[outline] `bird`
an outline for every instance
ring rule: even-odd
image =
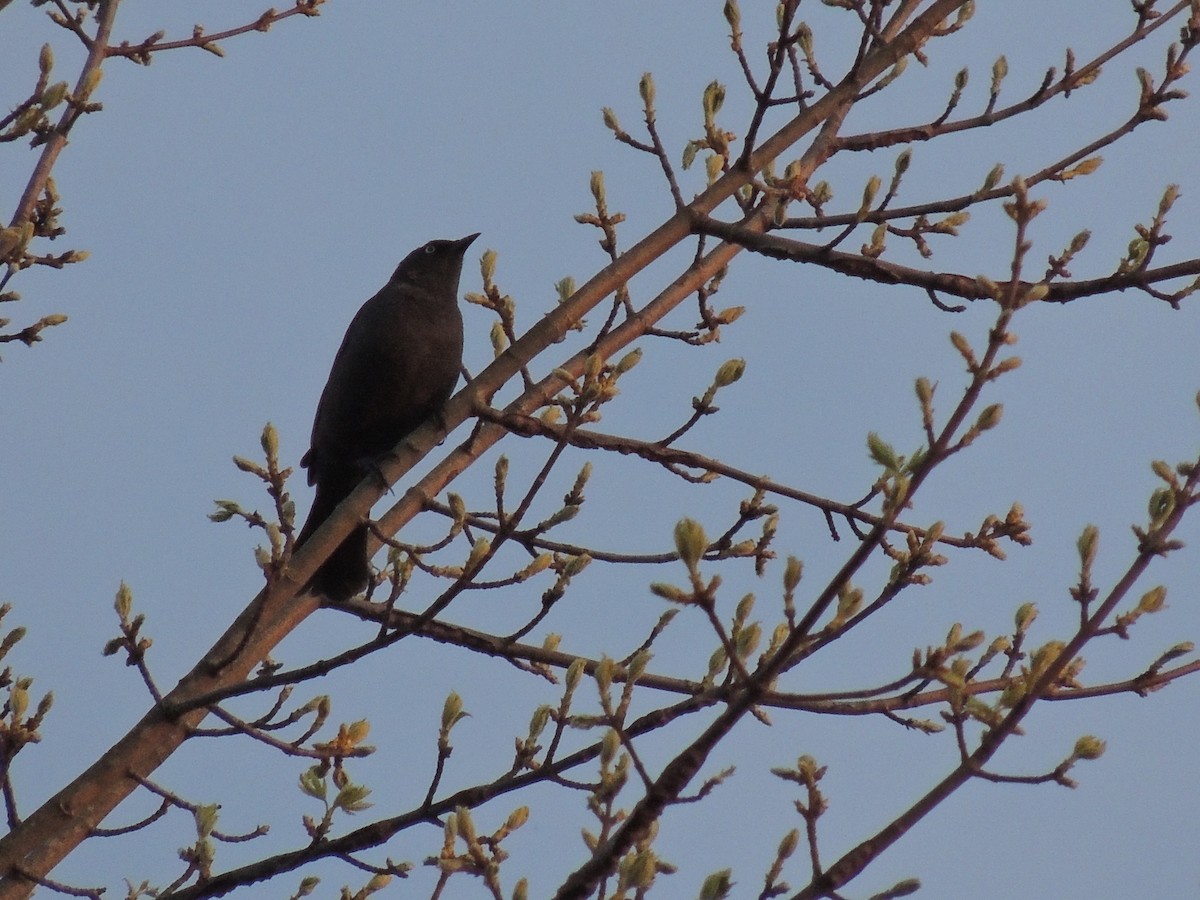
[[[316,487],[314,502],[295,543],[299,548],[370,471],[378,472],[379,459],[445,405],[460,375],[463,350],[463,324],[457,293],[465,254],[478,233],[455,240],[431,240],[413,251],[401,261],[385,286],[363,304],[350,322],[317,405],[309,448],[299,462],[307,471],[307,483]],[[369,531],[366,523],[360,523],[318,569],[306,587],[330,601],[343,602],[364,589],[370,580]]]

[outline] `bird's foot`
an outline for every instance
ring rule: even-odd
[[[359,459],[358,464],[365,477],[370,476],[374,476],[380,487],[386,489],[388,493],[393,493],[392,488],[384,474],[382,468],[382,462],[386,459],[393,456],[390,451],[378,457]]]

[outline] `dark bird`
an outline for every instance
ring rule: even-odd
[[[317,407],[309,449],[300,460],[317,492],[310,512],[296,540],[300,546],[378,464],[378,460],[444,405],[460,375],[463,346],[463,324],[457,296],[464,254],[478,233],[456,240],[434,240],[413,251],[401,262],[386,285],[361,307],[348,326]],[[308,588],[334,601],[342,601],[363,590],[369,581],[368,528],[365,523],[358,526],[314,574]]]

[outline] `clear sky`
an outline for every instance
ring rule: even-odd
[[[599,111],[611,105],[631,133],[640,120],[639,77],[654,72],[663,140],[676,156],[700,130],[700,94],[712,78],[729,85],[722,124],[742,136],[749,107],[718,2],[460,3],[329,0],[321,15],[225,42],[225,60],[195,49],[157,55],[149,69],[111,60],[97,94],[105,110],[80,121],[55,172],[68,232],[54,249],[88,249],[87,263],[13,279],[25,300],[3,314],[22,324],[54,311],[71,316],[34,348],[5,344],[0,372],[0,596],[30,633],[6,662],[57,696],[40,745],[23,753],[14,771],[21,808],[29,811],[80,771],[140,717],[148,702],[135,673],[98,652],[117,629],[110,601],[124,579],[155,641],[150,660],[162,686],[173,685],[260,588],[251,531],[207,521],[216,497],[267,510],[269,501],[229,458],[256,455],[262,424],[275,423],[288,465],[304,453],[316,401],[346,322],[409,250],[429,239],[483,232],[477,245],[498,251],[497,281],[517,302],[520,329],[554,306],[558,278],[584,280],[606,262],[593,230],[572,221],[590,207],[589,172],[602,169],[628,247],[672,211],[657,163],[613,142]],[[994,387],[988,401],[1005,403],[1004,423],[927,485],[911,518],[965,531],[1023,501],[1036,543],[1003,563],[966,553],[791,687],[833,691],[883,682],[905,673],[913,648],[938,643],[953,622],[1002,635],[1022,601],[1040,605],[1033,643],[1066,636],[1078,613],[1066,593],[1076,571],[1074,540],[1087,522],[1102,529],[1096,580],[1102,591],[1127,567],[1154,480],[1149,461],[1191,459],[1200,443],[1200,315],[1194,297],[1179,311],[1136,293],[1024,311],[1014,325],[1024,366]],[[748,371],[684,445],[838,501],[861,498],[877,474],[864,449],[871,429],[909,451],[922,439],[911,383],[920,374],[938,382],[944,409],[964,380],[949,330],[982,344],[994,312],[982,303],[957,316],[935,310],[919,290],[896,290],[741,254],[715,303],[748,307],[744,318],[701,351],[650,340],[602,427],[652,440],[674,429],[725,358],[745,357]],[[1198,680],[1187,680],[1152,696],[1045,705],[994,764],[1019,775],[1051,770],[1085,732],[1108,741],[1106,756],[1076,768],[1079,789],[971,784],[924,822],[847,891],[861,897],[916,875],[930,897],[1195,897],[1200,885],[1195,839]],[[908,805],[955,762],[952,739],[911,734],[885,721],[778,715],[773,729],[745,722],[704,771],[740,765],[714,804],[670,813],[658,850],[682,870],[659,887],[662,897],[694,897],[705,873],[732,866],[739,896],[754,896],[780,835],[797,824],[790,791],[766,772],[808,752],[830,767],[822,850],[830,862]],[[335,721],[371,718],[378,759],[356,770],[376,791],[376,813],[403,808],[428,780],[442,697],[457,689],[473,717],[460,726],[447,784],[461,786],[502,773],[536,703],[555,702],[555,690],[462,651],[404,641],[403,649],[297,693],[332,692]],[[1077,278],[1108,274],[1169,183],[1182,185],[1161,264],[1199,255],[1198,105],[1186,100],[1112,149],[1097,175],[1035,190],[1051,204],[1034,228],[1031,272],[1086,227],[1094,239],[1071,269]],[[1120,39],[1133,23],[1127,3],[981,2],[974,22],[847,121],[847,134],[936,118],[960,66],[972,70],[963,111],[982,109],[994,58],[1007,55],[1006,100],[1029,95],[1069,45],[1081,62]],[[1134,108],[1139,64],[1159,77],[1170,25],[1084,90],[1008,126],[917,147],[899,200],[907,204],[973,190],[997,161],[1009,175],[1034,171],[1116,126]],[[569,537],[615,550],[668,550],[673,522],[687,514],[719,534],[745,491],[727,483],[700,491],[644,474],[636,464],[572,454],[547,497],[561,497],[585,458],[597,464],[585,510]],[[269,819],[276,849],[302,844],[295,780],[302,767],[238,740],[185,748],[159,772],[163,784],[197,801],[223,803],[222,828],[244,832]],[[546,625],[574,652],[625,656],[663,609],[648,582],[682,578],[679,567],[619,573],[594,565]],[[1087,683],[1131,677],[1171,644],[1200,636],[1198,556],[1191,548],[1155,567],[1145,585],[1168,584],[1168,610],[1088,652]],[[555,808],[543,791],[510,848],[535,897],[547,895],[580,857],[581,798]],[[62,77],[73,81],[81,51],[39,11],[15,3],[0,16],[0,74],[10,108],[26,95],[42,42],[53,41]],[[79,885],[169,879],[191,825],[178,816],[159,833],[153,855],[90,842],[56,874]],[[241,24],[262,10],[240,2],[151,4],[125,0],[116,35],[135,42],[163,27],[171,38]],[[979,215],[958,240],[936,240],[931,269],[1004,278],[1013,237],[1000,215]],[[851,535],[834,544],[819,513],[785,505],[777,550],[804,558],[811,591],[850,553]],[[869,174],[890,178],[895,150],[842,159],[819,174],[834,186],[836,209],[853,209]],[[295,665],[363,636],[327,611],[311,619],[276,655]],[[524,621],[542,586],[504,602],[476,595],[453,609],[452,620],[502,631]],[[10,215],[36,156],[22,143],[0,148],[0,210]],[[757,592],[762,620],[775,620],[781,566],[728,580],[724,602]],[[845,15],[808,1],[819,50],[835,60],[847,53]],[[694,623],[695,645],[663,648],[662,671],[702,672],[711,638]],[[487,315],[468,308],[466,366],[477,372],[491,359]],[[775,4],[743,0],[747,44],[758,61]],[[489,505],[492,468],[489,460],[453,486],[476,508]],[[635,302],[645,303],[679,272],[669,261],[634,279]],[[441,843],[432,828],[387,850],[418,863]],[[509,438],[514,477],[541,464],[543,447]],[[508,797],[478,813],[492,829],[519,801]],[[253,846],[220,849],[219,870],[251,857]],[[357,874],[326,865],[324,895]],[[143,797],[115,814],[121,825],[153,808]],[[695,309],[686,304],[663,327],[691,328]],[[538,362],[541,376],[572,352],[578,340]],[[480,287],[474,249],[464,272],[463,291]],[[295,878],[244,895],[287,896]],[[298,477],[291,482],[302,514],[311,496]],[[428,894],[429,871],[417,871],[413,896]],[[805,884],[801,851],[786,880]],[[691,171],[683,192],[701,189],[703,171]],[[1179,536],[1200,548],[1196,521]],[[864,573],[868,594],[885,570]]]

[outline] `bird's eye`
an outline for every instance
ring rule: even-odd
[[[424,248],[424,252],[427,254],[432,254],[438,251],[437,245],[434,243],[428,243]]]

